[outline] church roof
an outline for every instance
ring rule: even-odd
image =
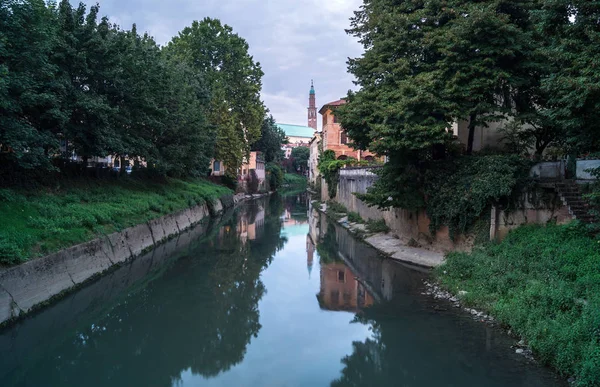
[[[319,111],[320,114],[322,114],[330,107],[335,107],[343,105],[346,103],[346,100],[343,98],[332,102],[326,103]]]
[[[277,123],[277,126],[283,130],[288,137],[297,137],[312,138],[314,134],[314,129],[306,126],[286,124],[281,124]]]

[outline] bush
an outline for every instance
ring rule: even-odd
[[[426,181],[424,195],[426,199],[426,210],[431,222],[430,227],[433,233],[443,225],[448,225],[452,236],[465,231],[484,213],[488,211],[491,204],[509,200],[526,183],[531,162],[512,155],[489,155],[487,156],[474,156],[460,157],[452,162],[444,161],[437,164],[425,175]]]
[[[356,212],[349,212],[348,215],[348,221],[354,223],[364,223],[364,221],[360,215]]]
[[[435,274],[442,284],[454,293],[463,290],[469,292],[464,302],[489,311],[501,322],[511,327],[513,331],[524,337],[542,363],[553,366],[564,376],[576,375],[578,386],[600,386],[600,243],[587,236],[584,225],[574,222],[565,226],[550,225],[546,227],[536,226],[523,226],[510,233],[501,244],[493,244],[474,250],[472,254],[454,252],[448,255],[445,265],[435,270]]]
[[[371,220],[367,221],[366,226],[367,231],[371,233],[386,233],[390,230],[383,219],[379,219],[381,220]]]

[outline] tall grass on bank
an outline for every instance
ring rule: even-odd
[[[564,376],[576,376],[576,386],[600,386],[600,242],[588,237],[583,226],[574,221],[571,225],[525,226],[511,232],[502,243],[488,245],[471,253],[450,253],[445,264],[436,270],[436,274],[441,283],[455,293],[462,290],[467,292],[463,299],[465,304],[485,309],[490,312],[500,321],[525,338],[540,361],[555,368]]]
[[[79,243],[90,240],[100,234],[114,232],[185,208],[204,203],[232,192],[228,189],[203,180],[187,180],[167,179],[161,182],[130,179],[120,181],[63,181],[58,189],[41,190],[34,193],[12,189],[0,189],[0,264],[5,265],[16,264],[38,256],[42,256]]]
[[[285,173],[283,182],[285,186],[292,187],[306,187],[308,183],[308,181],[306,177],[301,175],[290,173]]]

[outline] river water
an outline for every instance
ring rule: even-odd
[[[274,197],[244,206],[215,224],[202,225],[90,284],[31,317],[0,332],[0,386],[413,386],[564,386],[550,371],[532,363],[510,348],[516,341],[449,305],[422,294],[427,273],[381,257],[306,205],[304,196]]]

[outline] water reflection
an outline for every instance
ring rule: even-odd
[[[526,362],[509,348],[512,341],[499,331],[474,322],[469,317],[422,294],[422,279],[428,274],[386,259],[307,206],[305,195],[289,195],[251,203],[205,232],[206,226],[186,233],[77,292],[30,319],[0,333],[0,386],[267,386],[499,386],[559,386],[549,372]]]
[[[243,360],[248,345],[261,329],[258,303],[267,291],[259,275],[271,262],[276,252],[282,249],[286,242],[278,216],[282,202],[275,198],[268,202],[256,202],[237,213],[215,230],[217,235],[201,244],[176,261],[155,280],[148,280],[139,288],[129,290],[90,325],[80,326],[50,353],[38,348],[42,352],[38,358],[21,359],[19,366],[0,379],[2,386],[16,385],[37,386],[49,385],[126,386],[163,386],[179,383],[181,373],[186,370],[207,378],[215,377]]]
[[[549,371],[529,362],[509,348],[514,341],[498,330],[473,321],[470,316],[456,310],[449,304],[440,303],[423,294],[423,280],[427,275],[427,271],[381,257],[371,248],[352,237],[347,231],[310,208],[308,238],[318,251],[321,264],[321,289],[317,297],[321,308],[333,311],[351,311],[356,314],[352,323],[369,327],[370,334],[362,340],[353,340],[351,353],[341,358],[341,375],[330,383],[332,387],[361,386],[412,386],[416,387],[453,386],[555,386],[563,385]]]

